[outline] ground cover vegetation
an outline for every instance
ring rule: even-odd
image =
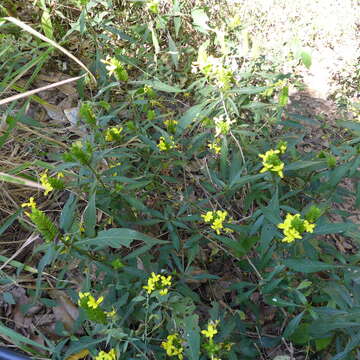
[[[312,56],[300,40],[288,47],[287,57],[265,53],[243,20],[238,5],[214,1],[189,1],[43,0],[16,4],[8,0],[0,5],[1,94],[3,98],[32,89],[39,74],[55,71],[82,77],[74,86],[79,99],[71,125],[61,132],[65,124],[31,116],[30,106],[50,108],[38,93],[1,105],[0,152],[7,153],[20,130],[36,137],[21,140],[28,159],[15,167],[4,161],[0,173],[4,194],[19,186],[28,190],[17,195],[14,212],[4,212],[0,224],[1,341],[39,359],[186,359],[190,360],[251,359],[354,359],[359,356],[360,322],[359,228],[338,205],[353,196],[357,208],[360,204],[360,185],[352,192],[341,185],[344,179],[358,179],[360,163],[360,124],[343,118],[338,120],[336,134],[329,134],[325,148],[303,149],[311,127],[327,128],[326,122],[287,112],[290,93],[304,88],[298,68],[311,68]],[[31,235],[31,251],[24,259],[5,252],[15,231]],[[39,314],[27,332],[17,326],[17,319]],[[339,251],[338,243],[351,244],[348,251]],[[24,289],[20,305],[14,289]],[[358,107],[351,101],[342,101],[343,106]],[[18,318],[9,317],[15,306]],[[39,321],[50,317],[52,324]]]

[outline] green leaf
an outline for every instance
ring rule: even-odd
[[[10,216],[5,220],[3,224],[0,225],[0,236],[8,229],[17,218],[21,210],[18,210],[18,211]]]
[[[112,33],[118,36],[123,40],[128,41],[131,43],[136,43],[137,41],[133,38],[122,31],[118,29],[113,26],[101,25],[102,27]]]
[[[259,241],[259,237],[257,236],[251,236],[247,237],[242,237],[241,240],[237,240],[239,241],[237,252],[236,255],[239,257],[241,257],[247,254],[255,244]]]
[[[299,121],[300,122],[305,122],[315,126],[320,126],[321,124],[318,120],[306,117],[302,115],[291,113],[288,114],[288,115],[290,119],[294,119]]]
[[[298,170],[302,169],[313,168],[312,170],[319,167],[326,167],[326,161],[322,160],[316,161],[306,161],[300,160],[302,161],[298,161],[286,166],[285,169],[287,171],[291,171]]]
[[[178,122],[177,131],[177,133],[182,133],[185,129],[188,126],[201,116],[203,110],[207,104],[207,102],[203,102],[205,103],[198,104],[193,106],[186,111],[181,117]]]
[[[41,25],[45,35],[50,39],[54,39],[53,28],[49,11],[46,9],[43,13],[41,19]]]
[[[329,180],[327,184],[331,186],[336,186],[342,179],[346,177],[349,171],[353,166],[353,163],[351,162],[340,165],[334,168],[329,175]]]
[[[258,248],[259,251],[262,256],[268,251],[271,241],[273,240],[275,236],[278,232],[277,227],[272,224],[266,223],[262,226],[261,231],[260,242]]]
[[[279,99],[278,102],[279,106],[283,107],[287,105],[288,104],[289,94],[289,90],[288,86],[284,86],[281,90],[279,95]]]
[[[65,354],[63,358],[66,359],[72,355],[75,354],[79,353],[81,350],[89,348],[94,346],[106,340],[106,338],[100,337],[98,339],[94,339],[94,338],[89,336],[85,336],[79,338],[75,341],[71,343]]]
[[[348,129],[352,130],[356,132],[360,132],[360,124],[359,122],[347,121],[338,121],[337,124],[338,125],[347,129]]]
[[[149,80],[146,80],[142,81],[131,81],[130,84],[132,84],[136,85],[141,84],[148,85],[157,90],[165,92],[174,93],[179,93],[184,91],[180,89],[181,88],[171,86],[162,82],[158,80],[153,80],[155,81]]]
[[[171,57],[173,62],[176,69],[178,69],[179,61],[179,52],[177,48],[175,43],[170,34],[168,34],[168,44]]]
[[[122,246],[129,247],[134,240],[139,240],[143,241],[147,244],[152,246],[158,244],[163,244],[168,242],[156,239],[134,230],[126,228],[112,228],[112,229],[100,231],[95,238],[81,240],[76,243],[79,246],[95,246],[95,249],[102,249],[108,247],[117,248],[121,248]]]
[[[295,330],[290,339],[296,344],[298,345],[302,345],[307,343],[310,341],[311,337],[309,331],[310,324],[308,323],[303,323],[305,324],[300,324],[296,330]]]
[[[249,95],[261,93],[268,89],[270,87],[265,87],[249,86],[251,87],[236,88],[232,91],[230,91],[239,95]]]
[[[278,190],[276,190],[269,204],[266,208],[262,208],[261,210],[267,220],[271,223],[276,226],[282,222],[280,215],[279,201],[278,194]]]
[[[59,223],[60,228],[65,232],[69,231],[73,223],[75,216],[75,212],[77,204],[77,198],[75,194],[71,193],[69,197],[64,206],[60,216]]]
[[[292,302],[285,300],[284,300],[277,296],[268,296],[264,298],[266,302],[267,303],[271,305],[283,307],[291,306],[292,307],[300,307],[300,306]]]
[[[319,339],[315,339],[315,343],[316,349],[317,351],[321,351],[325,349],[331,344],[333,337],[332,336],[328,337]]]
[[[305,259],[285,259],[282,263],[286,266],[295,271],[305,273],[310,273],[322,271],[331,270],[341,267],[342,266],[329,264],[320,261]]]
[[[94,237],[96,233],[95,231],[96,221],[96,206],[95,201],[96,197],[96,193],[94,192],[90,197],[86,208],[84,212],[84,223],[85,235],[89,237]]]
[[[7,128],[3,131],[3,135],[0,136],[0,147],[2,147],[7,140],[11,133],[11,132],[15,127],[19,117],[18,116],[16,117],[8,116],[6,119]]]
[[[155,53],[156,54],[158,54],[160,52],[160,48],[159,43],[156,32],[155,28],[154,30],[153,22],[150,22],[150,23],[149,27],[151,32],[153,45],[154,45]]]
[[[200,329],[198,325],[199,317],[195,314],[185,318],[183,321],[183,325],[185,334],[184,333],[184,338],[187,342],[188,346],[185,351],[185,352],[190,360],[198,360],[200,355]]]
[[[42,349],[51,353],[53,351],[47,347],[38,343],[27,338],[15,331],[6,327],[0,323],[0,333],[4,336],[6,336],[10,338],[13,342],[18,343],[23,343]]]
[[[182,20],[181,17],[174,17],[174,21],[175,31],[176,37],[178,37],[180,29],[182,24]]]
[[[353,224],[349,223],[326,223],[328,224],[323,224],[315,227],[313,235],[317,235],[332,234],[337,233],[341,233],[353,230],[357,227]]]
[[[310,54],[304,51],[303,50],[300,54],[301,61],[302,61],[305,66],[309,69],[310,68],[312,63],[312,59]]]
[[[85,18],[86,18],[87,11],[84,8],[81,13],[78,20],[80,34],[84,34],[87,29],[86,28]]]
[[[239,171],[239,172],[233,179],[229,185],[230,189],[234,190],[235,188],[237,189],[243,186],[248,183],[251,183],[255,181],[264,177],[265,175],[266,174],[261,174],[251,175],[241,176],[242,170]]]
[[[294,332],[298,327],[303,316],[304,316],[305,312],[303,311],[292,319],[288,324],[284,331],[283,336],[285,338],[289,338]]]
[[[207,25],[207,22],[209,22],[209,18],[206,13],[204,9],[194,9],[191,13],[194,25],[196,26],[199,31],[206,34],[211,28]]]

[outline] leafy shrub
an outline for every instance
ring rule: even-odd
[[[256,359],[261,351],[280,345],[283,339],[293,342],[299,350],[308,351],[313,359],[330,354],[336,359],[352,359],[359,344],[358,300],[359,296],[358,256],[340,253],[328,236],[335,234],[358,241],[358,228],[332,205],[344,201],[348,193],[339,185],[344,178],[357,178],[360,161],[359,137],[351,136],[355,124],[342,123],[350,129],[345,139],[334,140],[327,152],[301,150],[308,124],[323,126],[310,119],[288,118],[285,111],[289,90],[298,80],[291,74],[277,73],[253,47],[237,18],[211,20],[205,8],[191,8],[177,0],[173,4],[150,1],[130,4],[128,9],[118,7],[126,27],[118,29],[106,1],[80,1],[81,14],[73,30],[85,35],[91,27],[101,45],[91,66],[100,84],[93,97],[83,96],[79,124],[87,134],[72,143],[52,171],[40,179],[49,194],[64,188],[68,197],[55,224],[31,201],[25,205],[31,212],[25,213],[46,241],[36,249],[42,256],[37,270],[40,275],[45,269],[56,274],[56,288],[66,291],[81,310],[72,330],[58,325],[57,331],[65,340],[56,343],[48,339],[46,344],[54,359],[63,359],[86,349],[96,359]],[[69,282],[74,263],[84,280],[78,289]],[[34,300],[44,296],[39,275]],[[333,223],[330,216],[336,212],[345,222]],[[100,22],[96,9],[105,13]],[[115,47],[117,41],[125,46]]]

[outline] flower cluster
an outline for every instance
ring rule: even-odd
[[[183,360],[183,352],[184,350],[182,344],[183,341],[178,334],[171,334],[167,336],[167,341],[161,343],[161,347],[165,349],[168,356],[177,356],[179,360]]]
[[[121,135],[123,128],[119,126],[115,126],[117,127],[112,127],[107,129],[105,132],[105,140],[109,142],[115,141],[119,141],[121,138],[120,134]]]
[[[281,151],[280,152],[280,154],[284,154],[286,152],[287,148],[287,142],[282,140],[277,144],[277,150]]]
[[[201,333],[206,339],[206,343],[202,345],[204,349],[211,360],[221,360],[220,356],[224,355],[231,350],[233,343],[222,343],[224,342],[218,343],[214,342],[214,337],[218,332],[217,327],[219,323],[219,319],[215,321],[210,321],[207,326],[207,329],[202,330]]]
[[[312,233],[316,225],[300,217],[300,214],[293,215],[288,213],[284,222],[278,225],[278,228],[283,230],[285,237],[281,241],[284,242],[290,243],[298,239],[302,239],[302,234],[305,232]]]
[[[159,139],[159,143],[157,145],[160,151],[166,151],[177,148],[177,145],[175,144],[173,136],[170,136],[168,140],[161,136]]]
[[[224,211],[218,210],[216,211],[209,211],[205,214],[201,215],[201,216],[207,224],[208,223],[212,223],[211,228],[219,235],[223,229],[227,232],[232,232],[232,230],[227,228],[224,229],[224,227],[223,223],[228,215],[227,211]]]
[[[60,179],[64,177],[63,173],[59,172],[56,177],[56,178],[49,177],[48,175],[48,171],[46,170],[45,172],[40,175],[40,182],[44,189],[44,195],[47,195],[56,188],[57,189],[62,189],[64,186],[63,182]]]
[[[45,190],[44,195],[48,195],[48,193],[54,190],[53,186],[50,183],[48,178],[47,171],[45,171],[45,172],[41,174],[40,179],[41,184]]]
[[[119,60],[114,57],[107,56],[106,60],[101,60],[101,62],[107,65],[106,69],[108,72],[108,76],[110,77],[114,74],[115,78],[119,81],[124,81],[125,83],[128,79],[128,74],[124,66]]]
[[[221,150],[221,147],[220,142],[218,137],[216,140],[211,143],[208,144],[208,148],[211,150],[212,150],[216,153],[214,154],[219,154]]]
[[[176,129],[176,125],[178,124],[178,121],[173,119],[168,119],[163,122],[167,129],[170,133],[174,133]]]
[[[156,93],[151,86],[147,85],[144,85],[143,90],[142,88],[143,95],[144,93],[147,97],[151,98],[155,98],[156,97]]]
[[[197,72],[198,70],[203,74],[218,87],[226,91],[230,89],[234,79],[233,73],[228,67],[223,64],[223,60],[221,58],[217,58],[207,54],[207,53],[204,47],[200,47],[198,55],[197,61],[192,64],[192,72]]]
[[[172,285],[171,280],[172,276],[171,275],[167,276],[165,276],[152,272],[150,277],[148,278],[147,285],[142,287],[148,292],[146,293],[151,294],[154,290],[159,290],[159,294],[161,295],[165,295],[169,292],[169,287]]]
[[[116,360],[116,358],[117,358],[115,349],[111,349],[109,352],[101,351],[98,354],[95,358],[95,360]]]
[[[93,150],[92,144],[88,141],[84,143],[79,140],[77,141],[76,141],[72,144],[69,152],[64,153],[63,158],[66,161],[71,161],[69,162],[77,161],[81,163],[83,165],[89,165],[91,161]]]
[[[224,115],[218,117],[214,117],[215,127],[215,137],[217,137],[221,135],[226,135],[230,132],[232,121],[229,120],[224,118]]]
[[[37,204],[36,203],[34,199],[34,197],[30,197],[28,202],[26,203],[24,203],[20,206],[24,208],[27,207],[28,207],[32,209],[36,209]],[[26,214],[28,215],[27,212]]]
[[[94,309],[98,308],[101,303],[102,303],[104,299],[102,296],[96,300],[95,299],[89,292],[85,292],[85,293],[80,292],[79,295],[79,305],[81,306],[86,302],[87,307],[90,308]],[[84,300],[86,301],[83,301]]]
[[[111,169],[115,168],[119,166],[121,166],[121,162],[116,162],[118,163],[111,164],[109,167],[109,169]],[[118,175],[117,171],[114,172],[113,171],[111,175],[115,177],[115,176],[119,176]]]
[[[264,167],[260,170],[260,173],[265,173],[263,172],[269,171],[275,173],[281,178],[283,178],[283,175],[284,163],[280,160],[279,155],[281,152],[279,149],[275,150],[271,149],[264,154],[259,154],[259,157],[263,159],[262,163]]]
[[[102,303],[104,299],[101,295],[97,300],[88,292],[79,292],[79,297],[78,304],[85,312],[89,319],[99,323],[105,323],[106,321],[106,313],[99,307],[101,303]]]
[[[219,322],[219,320],[215,321],[211,321],[209,322],[206,330],[202,330],[201,333],[202,334],[207,338],[211,340],[213,339],[214,335],[216,335],[218,333],[217,329],[216,329]]]

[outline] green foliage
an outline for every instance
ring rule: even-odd
[[[59,232],[56,226],[46,214],[42,211],[38,209],[34,208],[32,208],[30,213],[27,213],[27,214],[32,222],[33,222],[35,226],[37,231],[41,234],[45,241],[50,243],[53,242],[59,233]]]
[[[111,8],[112,1],[71,1],[78,10],[69,31],[99,44],[91,65],[98,81],[98,90],[82,99],[79,124],[86,134],[70,143],[54,171],[65,171],[64,179],[50,178],[55,191],[67,190],[71,193],[63,207],[56,227],[42,211],[32,207],[28,217],[47,243],[36,250],[43,255],[41,265],[52,269],[58,286],[69,293],[75,304],[79,299],[68,277],[75,262],[84,279],[80,287],[104,301],[92,306],[88,295],[78,302],[82,310],[72,329],[62,332],[64,338],[53,350],[51,356],[56,360],[88,348],[94,357],[101,350],[115,349],[118,358],[165,359],[171,357],[180,359],[257,359],[261,350],[281,345],[283,337],[300,350],[308,349],[312,358],[352,359],[359,344],[359,256],[340,253],[327,235],[339,234],[355,243],[360,239],[356,226],[332,204],[342,202],[349,194],[339,185],[344,178],[358,178],[360,161],[357,137],[349,136],[331,143],[326,153],[316,150],[300,151],[307,129],[299,119],[289,119],[285,111],[290,89],[298,84],[295,75],[282,73],[258,52],[241,20],[231,14],[223,21],[204,5],[191,10],[187,1],[162,2],[158,1],[131,2]],[[55,36],[59,18],[49,19],[44,8],[41,23],[44,33]],[[159,284],[152,292],[148,278],[171,279],[171,285]],[[311,57],[303,51],[301,58],[306,67],[311,65]],[[3,87],[15,76],[7,67],[7,80],[1,83]],[[213,336],[206,335],[210,324],[216,324]],[[334,214],[343,218],[343,222],[331,223]],[[285,226],[287,214],[296,219]],[[172,339],[176,339],[176,355],[172,347]],[[287,243],[281,230],[289,232]],[[78,331],[81,324],[87,332]]]

